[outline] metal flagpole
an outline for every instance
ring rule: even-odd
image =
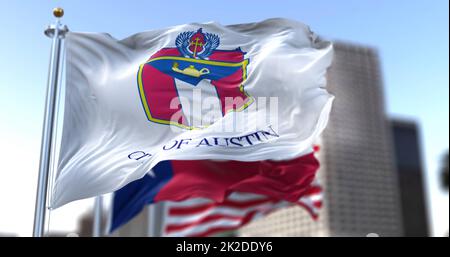
[[[159,223],[157,227],[156,226],[157,230],[156,232],[158,237],[162,237],[163,236],[164,226],[166,211],[166,203],[164,202],[160,202],[158,203],[159,207],[159,220],[158,218]]]
[[[58,85],[60,69],[61,44],[68,30],[67,26],[61,25],[60,20],[64,13],[63,8],[55,8],[53,11],[53,15],[57,18],[56,23],[51,25],[45,30],[45,34],[52,39],[52,44],[48,80],[46,101],[42,135],[39,170],[34,220],[33,235],[35,237],[42,237],[44,234],[47,192],[48,180],[50,165],[50,159],[52,147],[52,141],[54,124],[56,95]]]
[[[147,220],[147,236],[150,237],[156,237],[156,231],[155,227],[156,223],[156,208],[155,203],[148,205]]]
[[[101,228],[102,220],[103,200],[103,197],[100,195],[95,198],[94,209],[93,231],[93,237],[100,237],[102,236],[102,232]]]
[[[150,237],[161,237],[162,235],[161,231],[163,225],[162,225],[164,213],[164,204],[163,202],[159,202],[157,203],[153,203],[149,205],[148,204],[147,221],[147,236]]]

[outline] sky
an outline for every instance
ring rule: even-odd
[[[449,212],[448,194],[439,188],[439,170],[443,153],[448,151],[449,133],[449,55],[448,0],[442,0],[376,0],[254,1],[139,1],[135,0],[119,1],[85,1],[28,0],[14,1],[0,0],[0,23],[1,27],[0,60],[0,233],[30,236],[32,230],[33,216],[46,85],[51,41],[42,32],[53,19],[51,10],[58,5],[66,9],[63,21],[72,31],[106,32],[118,39],[143,31],[194,22],[216,21],[224,25],[259,21],[268,18],[281,17],[294,19],[308,24],[313,31],[327,39],[353,42],[374,47],[379,51],[385,86],[384,90],[387,114],[391,117],[410,119],[419,124],[422,147],[423,167],[426,174],[427,201],[430,207],[429,215],[433,235],[442,235],[448,230]],[[85,200],[70,204],[52,212],[51,217],[51,229],[57,231],[66,231],[75,229],[78,215],[86,213],[86,206],[91,206],[92,200]]]

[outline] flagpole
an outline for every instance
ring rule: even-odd
[[[148,205],[147,216],[147,236],[150,237],[161,237],[162,235],[163,222],[164,210],[164,203],[162,202],[156,202],[158,203],[153,203]]]
[[[166,203],[164,202],[160,202],[158,203],[159,207],[159,225],[157,228],[156,232],[158,237],[163,237],[164,226],[166,211]]]
[[[153,204],[148,205],[147,220],[147,236],[150,237],[155,237],[156,235],[156,231],[155,227],[156,223],[156,208],[155,203],[151,203]]]
[[[93,231],[93,237],[100,237],[102,236],[101,229],[102,219],[103,201],[103,197],[100,195],[95,198],[94,209]]]
[[[46,207],[47,192],[50,163],[55,112],[56,92],[57,92],[60,70],[61,44],[68,30],[66,26],[61,25],[60,20],[64,13],[63,8],[53,8],[53,14],[56,18],[55,24],[51,24],[45,31],[45,34],[52,39],[52,44],[49,70],[48,77],[47,92],[41,144],[40,161],[38,179],[36,200],[33,233],[33,237],[42,237],[44,234]]]

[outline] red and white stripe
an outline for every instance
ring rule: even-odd
[[[225,201],[220,203],[216,203],[210,200],[201,198],[195,198],[180,202],[168,202],[166,206],[166,213],[164,221],[163,236],[182,237],[199,237],[208,236],[217,233],[236,229],[248,223],[266,215],[271,212],[282,208],[295,205],[295,203],[270,199],[264,196],[248,193],[233,192]],[[314,183],[299,200],[297,204],[303,207],[310,213],[313,218],[317,218],[319,209],[322,205],[322,189],[318,184]]]

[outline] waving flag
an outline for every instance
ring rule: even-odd
[[[132,182],[114,193],[113,212],[111,226],[112,231],[130,220],[142,210],[146,204],[161,201],[180,201],[191,198],[205,198],[212,202],[221,203],[228,201],[229,195],[235,192],[258,194],[275,201],[283,201],[297,203],[306,194],[310,193],[312,183],[319,165],[312,153],[292,160],[276,162],[272,161],[249,162],[229,161],[213,161],[209,160],[193,161],[163,161],[153,168],[153,172],[157,176],[147,175],[140,179]]]
[[[276,200],[261,195],[246,193],[235,192],[228,196],[225,201],[218,203],[212,201],[208,199],[196,198],[180,202],[168,202],[165,207],[165,213],[163,221],[163,236],[184,237],[200,237],[213,235],[218,233],[237,229],[270,213],[279,210],[283,208],[295,206],[295,203]],[[304,207],[311,215],[315,220],[318,216],[318,213],[322,205],[322,188],[318,185],[314,183],[298,201],[297,205]]]
[[[318,41],[308,27],[300,23],[284,19],[270,19],[263,22],[225,26],[215,23],[196,23],[140,33],[119,41],[107,34],[69,32],[66,37],[66,88],[64,121],[59,164],[50,206],[55,208],[75,200],[115,191],[148,173],[158,163],[165,160],[202,160],[206,159],[243,161],[280,160],[293,159],[308,155],[312,144],[326,126],[333,98],[326,90],[325,72],[332,60],[332,47],[330,43]],[[155,180],[168,182],[155,197],[163,197],[165,191],[177,200],[185,199],[186,195],[202,197],[197,181],[206,188],[210,180],[190,181],[191,187],[183,187],[181,178],[174,164],[172,174],[150,173]],[[236,189],[244,187],[230,174],[218,190],[236,185]],[[256,183],[267,183],[267,171],[263,175],[244,180],[256,189]],[[213,199],[225,198],[223,193],[215,193]],[[177,185],[179,190],[169,190],[171,185]]]

